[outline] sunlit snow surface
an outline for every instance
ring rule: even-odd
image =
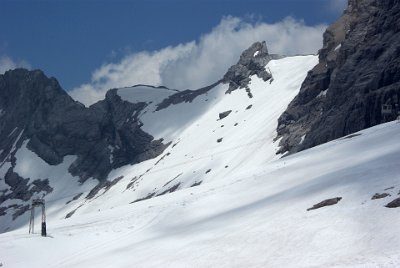
[[[390,209],[383,206],[396,197],[400,189],[400,145],[399,141],[400,123],[388,123],[362,132],[360,136],[334,141],[307,151],[249,170],[202,185],[148,200],[107,210],[95,211],[66,220],[53,220],[48,222],[50,238],[42,238],[37,235],[27,235],[27,227],[0,235],[1,260],[5,267],[226,267],[400,267],[400,234],[399,229],[400,209]],[[344,198],[337,205],[310,211],[305,210],[319,201],[336,196]],[[389,192],[392,196],[384,199],[370,200],[374,192]],[[383,190],[395,186],[389,190]]]
[[[317,62],[316,56],[301,56],[269,62],[274,80],[271,84],[253,76],[250,87],[254,98],[249,98],[243,89],[225,96],[226,86],[219,86],[190,103],[175,105],[156,112],[155,105],[150,105],[140,116],[146,130],[157,138],[163,137],[172,143],[160,157],[136,165],[123,167],[112,172],[108,179],[112,180],[120,176],[125,177],[102,196],[102,190],[96,199],[84,201],[84,196],[65,205],[71,197],[50,203],[51,214],[47,221],[49,237],[44,239],[38,235],[28,235],[28,222],[16,230],[0,234],[0,263],[7,267],[400,267],[400,209],[390,209],[383,206],[400,196],[400,123],[393,122],[365,130],[356,135],[340,139],[298,154],[280,159],[275,154],[278,141],[273,142],[278,118],[297,93],[307,73]],[[311,211],[305,210],[322,200],[334,197],[343,197],[339,204]],[[392,195],[382,199],[370,200],[374,194],[385,192]],[[218,113],[233,110],[228,117],[218,121]],[[176,192],[155,197],[177,184]],[[65,213],[80,207],[70,219],[64,219]],[[129,203],[152,194],[154,198],[134,203]],[[73,186],[72,193],[88,187]],[[23,162],[18,162],[17,168],[24,169]],[[73,161],[72,155],[64,161]],[[65,187],[56,183],[54,188]],[[30,152],[20,151],[24,156]]]

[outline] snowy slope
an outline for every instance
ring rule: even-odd
[[[274,141],[278,118],[297,94],[307,73],[318,61],[317,56],[299,56],[270,61],[266,67],[273,74],[273,81],[264,81],[255,76],[251,77],[250,88],[252,99],[243,88],[226,95],[227,85],[220,84],[189,102],[179,103],[157,111],[157,104],[175,92],[167,89],[144,86],[118,89],[117,93],[124,101],[148,103],[138,116],[145,131],[171,145],[158,157],[138,164],[125,166],[112,171],[108,177],[109,187],[104,187],[92,198],[85,198],[97,182],[91,178],[82,185],[66,170],[77,156],[67,156],[60,165],[52,167],[26,148],[26,140],[16,154],[16,172],[31,179],[47,177],[55,190],[46,196],[49,238],[42,238],[37,235],[28,235],[28,212],[14,220],[8,214],[0,219],[0,232],[11,226],[16,229],[0,234],[0,263],[7,267],[176,267],[400,267],[400,230],[397,224],[400,220],[400,210],[383,207],[399,195],[400,124],[396,122],[378,126],[350,136],[283,159],[275,154],[279,141]],[[332,197],[343,197],[337,205],[310,211],[306,210],[321,201]],[[373,194],[386,192],[391,195],[383,199],[371,200]],[[220,119],[219,114],[231,110],[227,117]],[[0,168],[0,174],[9,168],[4,163]]]
[[[65,207],[65,203],[73,197],[83,192],[87,192],[91,189],[96,186],[97,182],[92,179],[87,181],[83,184],[79,183],[79,177],[74,177],[68,172],[68,168],[75,159],[75,156],[67,156],[61,164],[54,166],[48,164],[34,153],[25,147],[29,141],[24,141],[22,146],[17,152],[15,156],[16,160],[16,166],[15,171],[22,177],[28,178],[32,181],[39,178],[49,178],[53,191],[46,196],[47,208],[47,214],[49,218],[63,218],[68,211],[68,207]],[[10,216],[1,218],[0,227],[6,230],[10,226],[17,227],[26,225],[29,218],[29,213],[26,213],[22,216],[14,219]],[[0,205],[6,207],[17,203],[18,204],[25,205],[21,200],[7,200]],[[4,169],[7,170],[8,168],[5,164],[0,170]],[[8,185],[5,184],[2,189],[7,189]]]
[[[26,227],[0,235],[0,261],[4,267],[226,267],[400,267],[400,261],[400,209],[383,207],[390,201],[400,196],[400,142],[400,122],[393,122],[378,126],[297,154],[246,170],[241,170],[228,176],[217,177],[202,185],[136,203],[84,214],[65,220],[52,219],[48,222],[50,238],[42,238],[37,235],[27,235]],[[337,205],[310,211],[305,210],[322,200],[334,197],[343,197]],[[392,195],[382,199],[370,200],[374,194],[385,192]]]
[[[240,172],[251,169],[279,157],[275,155],[277,143],[272,143],[276,133],[277,119],[297,93],[306,74],[317,62],[317,56],[299,56],[270,62],[268,66],[274,75],[274,81],[270,84],[253,75],[250,87],[254,98],[249,98],[245,90],[238,90],[226,95],[227,85],[219,85],[207,93],[198,97],[191,103],[183,103],[176,105],[172,105],[165,109],[156,112],[156,102],[143,111],[140,118],[143,123],[142,129],[158,138],[162,138],[171,144],[160,157],[136,165],[128,166],[112,171],[109,176],[110,180],[123,176],[122,180],[102,196],[89,202],[76,211],[76,215],[88,212],[98,208],[109,208],[150,197],[190,187],[202,183],[224,179]],[[219,113],[231,110],[231,114],[219,121]],[[221,142],[217,141],[222,138]]]
[[[139,86],[118,89],[117,93],[124,101],[147,104],[146,108],[139,113],[138,118],[142,123],[142,129],[158,139],[163,139],[165,144],[170,142],[169,147],[158,157],[138,164],[125,166],[112,171],[108,177],[110,187],[104,187],[92,198],[86,198],[97,182],[93,179],[88,179],[83,186],[78,182],[80,178],[69,175],[68,168],[77,156],[72,155],[64,158],[64,162],[56,166],[49,165],[25,147],[29,140],[25,140],[22,147],[16,153],[17,159],[15,169],[20,175],[33,181],[38,178],[48,178],[53,191],[45,197],[47,203],[49,220],[82,215],[95,211],[112,208],[218,180],[224,180],[239,173],[243,173],[280,157],[275,154],[278,142],[272,142],[276,134],[277,119],[283,112],[289,103],[297,94],[307,72],[317,64],[319,57],[311,55],[284,58],[270,61],[266,67],[273,74],[273,81],[265,81],[253,75],[249,86],[253,97],[249,98],[248,93],[243,89],[238,89],[227,95],[228,84],[219,84],[206,93],[198,96],[191,102],[184,102],[169,106],[165,109],[157,110],[157,105],[175,92],[167,88],[146,86]],[[21,208],[14,209],[15,199],[2,204],[7,210],[7,214],[1,217],[0,232],[8,231],[26,225],[30,219],[26,207],[30,203],[17,201]],[[0,175],[8,170],[10,162],[0,165]],[[219,113],[232,111],[228,116],[220,120]],[[20,210],[23,215],[13,219],[13,214]]]

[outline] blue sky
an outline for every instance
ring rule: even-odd
[[[111,79],[102,67],[113,64],[108,70],[115,72],[127,58],[138,61],[138,55],[157,56],[157,52],[163,51],[167,48],[171,48],[170,55],[165,51],[163,58],[151,59],[161,65],[182,60],[182,53],[191,55],[205,53],[207,48],[200,46],[203,39],[208,36],[214,36],[215,40],[220,40],[215,36],[219,34],[222,39],[225,33],[231,35],[245,30],[252,34],[247,45],[243,39],[243,45],[230,47],[231,53],[226,53],[225,57],[231,57],[241,49],[250,45],[253,38],[264,37],[260,32],[260,25],[276,25],[290,18],[292,25],[285,26],[288,31],[299,29],[299,34],[303,29],[307,35],[315,26],[318,32],[339,17],[345,5],[345,0],[206,0],[148,0],[138,1],[118,0],[114,1],[98,0],[53,0],[49,1],[21,0],[0,0],[0,71],[8,67],[23,66],[43,69],[47,75],[56,77],[64,89],[69,90],[81,88],[84,84],[99,87],[101,80]],[[302,51],[288,47],[280,51],[271,51],[291,54]],[[161,83],[166,79],[152,79],[148,82]],[[173,76],[178,73],[170,73],[170,68],[163,73]],[[215,41],[216,45],[222,45],[221,50],[225,47],[223,43]],[[111,82],[100,86],[114,86]],[[178,50],[179,56],[170,56]],[[231,36],[230,42],[238,42]],[[213,46],[210,41],[205,46]],[[192,62],[186,59],[185,65]],[[132,84],[137,80],[129,80]],[[303,52],[309,52],[306,47]],[[310,48],[316,44],[309,44]],[[170,82],[174,87],[176,83]],[[176,86],[188,86],[184,84]],[[269,39],[269,35],[264,36]]]

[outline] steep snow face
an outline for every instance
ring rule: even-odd
[[[42,238],[38,235],[28,235],[25,228],[0,235],[1,261],[5,267],[108,267],[162,267],[167,264],[172,267],[352,267],[400,267],[400,233],[397,228],[400,217],[400,208],[386,208],[386,204],[399,197],[400,185],[400,145],[399,141],[400,123],[392,122],[372,128],[285,158],[274,161],[254,169],[240,171],[227,177],[220,177],[209,183],[156,198],[112,209],[97,210],[66,220],[53,219],[47,223],[51,238]],[[342,197],[338,204],[310,211],[306,210],[324,199]],[[386,193],[390,196],[380,199],[371,199],[375,193]]]
[[[271,129],[271,125],[275,130],[277,123],[277,119],[297,93],[308,71],[319,62],[316,56],[299,56],[270,61],[266,67],[272,72],[273,78],[272,82],[268,81],[266,82],[254,75],[251,77],[250,88],[253,98],[248,98],[248,93],[243,89],[227,95],[225,93],[228,89],[228,85],[219,85],[207,93],[198,97],[191,103],[184,103],[177,105],[172,105],[165,109],[159,111],[149,110],[141,116],[141,120],[144,124],[143,129],[147,132],[153,135],[156,139],[163,138],[167,141],[171,141],[178,138],[182,133],[183,130],[199,133],[200,130],[203,137],[208,140],[212,137],[207,134],[224,124],[225,129],[217,131],[224,136],[227,132],[238,133],[246,133],[251,136],[251,129],[257,129],[256,131],[266,130],[265,128]],[[217,122],[218,114],[228,110],[232,110],[232,114],[224,120]],[[250,125],[256,123],[250,129],[244,130],[244,125]],[[240,123],[242,120],[242,126],[235,128],[233,127],[235,123]],[[249,105],[253,105],[251,109],[245,110]],[[205,147],[211,147],[210,143]],[[247,119],[247,123],[243,123]],[[250,137],[243,137],[251,139]]]
[[[123,175],[124,179],[107,192],[104,198],[109,195],[108,200],[105,205],[102,198],[98,198],[76,211],[77,215],[98,207],[112,207],[122,203],[132,202],[186,188],[203,183],[226,178],[241,172],[255,168],[279,157],[276,153],[277,143],[273,143],[273,138],[276,134],[277,119],[297,93],[303,80],[308,72],[317,62],[317,56],[301,56],[271,61],[267,67],[271,70],[274,80],[265,82],[255,76],[251,77],[250,89],[253,97],[249,98],[246,90],[238,90],[226,95],[227,85],[219,85],[204,95],[199,96],[191,103],[183,103],[176,105],[172,105],[160,111],[148,110],[140,116],[144,130],[157,138],[163,138],[171,144],[160,157],[132,166],[126,166],[111,172],[109,176],[110,181]],[[228,111],[232,111],[227,117],[220,119],[219,114]]]

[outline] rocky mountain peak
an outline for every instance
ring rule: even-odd
[[[159,140],[155,140],[152,136],[141,129],[141,123],[135,115],[145,107],[147,103],[131,103],[124,101],[116,94],[116,90],[111,90],[105,99],[87,108],[80,103],[75,101],[61,88],[56,79],[47,77],[41,70],[30,71],[23,69],[15,69],[0,76],[0,167],[6,164],[8,168],[5,171],[4,182],[11,187],[9,192],[0,196],[0,203],[8,198],[20,199],[26,201],[36,192],[51,191],[46,182],[46,178],[37,178],[32,182],[27,178],[21,177],[15,169],[17,160],[15,156],[18,150],[24,146],[50,165],[57,165],[63,163],[64,157],[69,155],[77,157],[68,169],[71,174],[78,177],[82,183],[89,178],[98,179],[100,183],[104,182],[111,170],[124,165],[140,162],[156,156],[162,152],[166,146]]]
[[[4,105],[15,105],[20,101],[24,102],[29,101],[40,101],[48,100],[59,97],[67,98],[69,102],[74,102],[72,98],[61,88],[58,82],[55,78],[49,78],[40,70],[35,70],[31,71],[21,68],[13,70],[7,71],[4,75],[0,75],[0,101]],[[20,106],[25,103],[19,103]]]
[[[247,49],[241,54],[238,64],[245,65],[243,66],[248,66],[252,63],[256,64],[260,66],[264,66],[268,63],[269,59],[269,55],[266,43],[265,41],[261,42],[256,42],[254,43]]]
[[[251,99],[252,95],[249,88],[250,76],[256,75],[266,81],[273,77],[265,68],[268,62],[273,59],[283,58],[278,55],[269,54],[265,40],[262,42],[255,42],[241,54],[237,63],[229,68],[229,69],[222,79],[208,86],[195,90],[186,90],[178,92],[170,96],[157,105],[157,110],[165,109],[171,105],[175,105],[184,102],[191,102],[196,98],[204,94],[216,87],[219,83],[229,84],[229,87],[226,93],[230,93],[238,88],[244,88]]]
[[[248,85],[250,81],[250,76],[255,75],[261,78],[265,81],[269,80],[272,76],[265,68],[268,62],[273,58],[268,52],[267,46],[265,41],[261,42],[257,42],[253,43],[250,47],[243,52],[240,57],[238,63],[230,67],[228,71],[224,76],[222,80],[223,83],[229,83],[229,88],[227,94],[239,88],[244,88],[248,89]]]

